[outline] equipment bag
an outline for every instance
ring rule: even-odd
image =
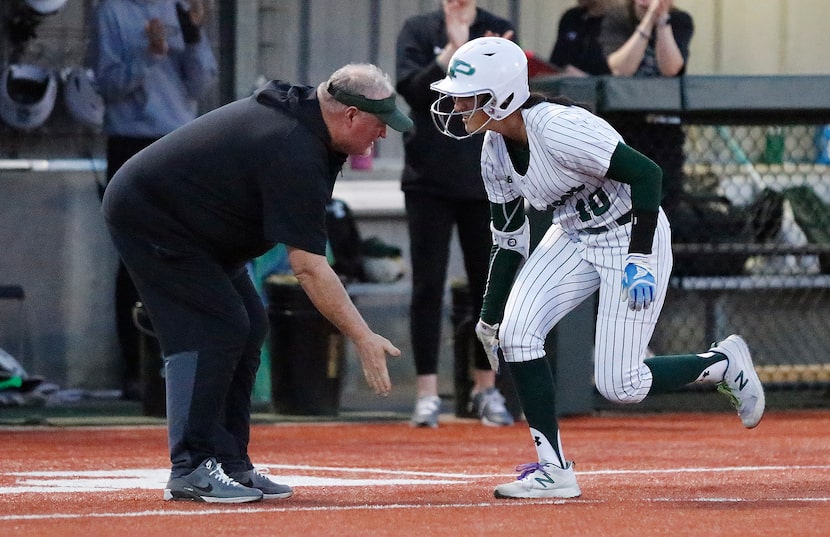
[[[326,219],[329,243],[334,260],[333,267],[334,271],[346,282],[365,281],[364,263],[362,241],[354,215],[348,205],[340,199],[332,198],[326,206]]]
[[[726,197],[713,195],[694,195],[686,194],[675,206],[669,216],[672,229],[673,244],[742,244],[754,242],[754,233],[748,212],[745,208],[735,207]],[[675,254],[673,276],[722,276],[742,274],[748,253],[737,251],[718,255],[695,253]]]
[[[732,204],[728,198],[715,195],[685,194],[669,216],[672,227],[673,244],[737,244],[735,251],[716,255],[684,253],[676,255],[673,274],[677,276],[723,276],[743,274],[748,255],[741,245],[773,242],[781,229],[784,197],[772,189],[763,189],[751,204],[739,207]]]
[[[786,188],[782,192],[783,196],[790,204],[796,222],[804,233],[809,243],[823,245],[830,245],[830,206],[821,199],[810,186],[802,185],[802,186]],[[830,273],[830,254],[819,254],[819,262],[822,273]]]

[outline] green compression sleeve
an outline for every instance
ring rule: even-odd
[[[660,167],[650,159],[623,143],[619,143],[612,156],[606,176],[611,179],[631,185],[632,209],[632,229],[629,247],[629,253],[650,253],[656,226],[661,197],[662,171]]]
[[[631,185],[632,197],[632,207],[635,211],[640,210],[656,212],[660,206],[662,183],[662,169],[649,158],[623,143],[619,143],[612,156],[606,177],[616,181]]]
[[[514,279],[523,258],[517,251],[504,249],[494,245],[491,251],[489,272],[480,319],[491,325],[501,322],[507,298]],[[493,226],[498,229],[505,231],[515,231],[525,222],[524,201],[521,197],[505,204],[491,204],[491,214]]]

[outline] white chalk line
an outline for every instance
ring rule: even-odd
[[[9,472],[0,474],[17,478],[14,486],[0,488],[0,496],[30,493],[99,493],[133,489],[162,490],[170,471],[161,469],[122,469],[118,470]],[[315,475],[275,475],[275,479],[294,487],[354,487],[446,485],[467,485],[477,480],[503,478],[505,474],[476,474],[396,470],[387,468],[365,468],[301,465],[267,464],[262,468],[316,473],[327,472],[346,474],[365,474],[361,479],[348,479]],[[606,503],[606,500],[574,499],[542,499],[486,503],[478,502],[434,505],[430,504],[404,504],[304,507],[285,506],[208,508],[196,511],[156,510],[131,512],[22,514],[0,515],[0,521],[17,521],[59,518],[70,519],[87,517],[100,518],[123,518],[153,516],[202,516],[206,514],[294,512],[326,510],[331,511],[456,508],[460,509],[499,505],[586,504]],[[581,476],[647,475],[662,474],[742,472],[830,471],[830,465],[771,465],[767,466],[702,467],[647,469],[593,470],[577,473]],[[767,501],[821,503],[830,502],[830,497],[723,498],[719,497],[693,497],[689,498],[643,498],[643,502],[700,503],[755,503]]]
[[[165,517],[202,517],[206,515],[279,513],[286,512],[329,512],[364,511],[457,509],[505,507],[534,505],[595,504],[610,503],[605,500],[578,499],[566,499],[504,500],[497,502],[483,502],[440,504],[404,504],[298,507],[287,506],[283,507],[246,507],[210,508],[195,510],[150,510],[131,512],[75,513],[63,513],[0,515],[0,521],[27,521],[65,519]],[[830,503],[830,497],[791,497],[763,499],[729,498],[663,498],[643,499],[644,502],[692,503],[762,503],[769,502]]]

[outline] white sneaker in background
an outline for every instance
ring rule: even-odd
[[[434,428],[438,427],[438,422],[441,406],[441,400],[439,396],[424,396],[417,399],[415,407],[411,421],[411,425],[415,427],[425,427]]]

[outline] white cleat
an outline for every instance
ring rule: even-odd
[[[754,428],[761,421],[765,408],[765,398],[763,386],[755,370],[748,347],[742,337],[733,334],[712,347],[709,351],[721,353],[727,357],[728,363],[724,378],[718,385],[718,390],[729,398],[746,428]]]
[[[581,495],[581,491],[577,483],[572,462],[567,462],[565,469],[551,463],[531,463],[520,465],[516,469],[520,474],[517,480],[513,482],[497,486],[494,492],[495,498],[573,498]]]

